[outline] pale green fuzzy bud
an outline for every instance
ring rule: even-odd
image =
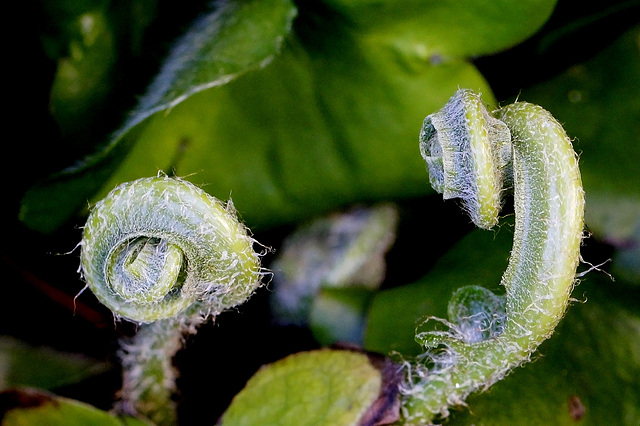
[[[231,204],[226,206],[196,186],[184,180],[160,176],[121,184],[93,208],[83,231],[81,258],[81,272],[89,287],[102,303],[111,309],[115,316],[142,323],[185,315],[213,315],[244,302],[259,284],[261,275],[258,255],[253,250],[253,240],[239,221]]]
[[[188,181],[160,175],[154,178],[144,178],[119,185],[93,208],[85,225],[81,245],[81,271],[87,285],[101,302],[111,309],[116,318],[123,318],[140,324],[136,335],[121,342],[120,356],[123,368],[123,386],[117,406],[118,411],[128,414],[146,416],[159,425],[172,425],[176,423],[176,406],[172,399],[177,373],[172,364],[172,358],[182,346],[185,333],[194,333],[198,325],[208,318],[244,302],[260,284],[262,274],[258,255],[253,248],[254,241],[237,218],[231,202],[225,205]]]

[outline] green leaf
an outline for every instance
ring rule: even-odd
[[[26,386],[49,389],[78,382],[88,377],[104,372],[110,367],[106,364],[94,361],[80,355],[61,353],[48,348],[32,347],[15,339],[8,337],[0,337],[0,390],[9,388]]]
[[[0,393],[0,408],[4,410],[1,426],[84,426],[88,425],[97,426],[151,426],[149,422],[130,417],[119,417],[100,410],[82,402],[61,397],[34,389],[22,389],[18,390],[11,390]]]
[[[375,39],[398,46],[404,45],[414,49],[414,53],[435,59],[445,57],[464,57],[484,55],[505,49],[522,41],[534,33],[547,21],[555,6],[557,0],[533,0],[519,1],[503,0],[488,2],[481,0],[466,1],[446,0],[437,1],[419,0],[403,1],[401,8],[395,1],[361,0],[328,0],[324,1]]]
[[[221,420],[221,425],[266,425],[270,424],[303,426],[308,425],[321,426],[373,424],[373,419],[391,422],[398,419],[397,390],[397,368],[386,362],[355,351],[322,349],[294,354],[260,369],[248,382],[246,386],[234,399]]]
[[[22,220],[32,228],[45,232],[51,232],[81,208],[110,175],[131,147],[132,141],[123,141],[123,136],[136,133],[138,124],[161,111],[166,111],[186,98],[207,88],[228,82],[249,69],[265,65],[277,51],[284,37],[289,30],[295,11],[289,0],[267,0],[263,1],[221,3],[211,14],[204,17],[195,24],[191,31],[183,36],[136,110],[104,148],[75,165],[56,174],[35,187],[25,195],[20,215]],[[178,152],[172,149],[169,156]],[[156,165],[154,174],[159,170]]]

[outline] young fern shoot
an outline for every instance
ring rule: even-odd
[[[176,424],[175,404],[171,400],[175,387],[176,373],[172,366],[172,358],[181,347],[184,334],[195,332],[197,326],[207,319],[244,302],[260,284],[262,274],[258,255],[253,248],[254,241],[239,221],[230,201],[226,206],[196,186],[186,181],[161,175],[154,178],[145,178],[119,185],[93,208],[84,227],[81,245],[81,273],[88,286],[102,303],[111,309],[115,317],[139,324],[136,336],[122,343],[123,384],[119,409],[132,414],[139,413],[162,425]]]
[[[428,165],[432,186],[446,198],[459,197],[477,227],[488,228],[496,224],[505,181],[513,185],[515,208],[515,230],[513,246],[507,269],[501,282],[506,294],[500,297],[486,289],[472,285],[458,289],[449,305],[449,321],[437,320],[447,325],[447,331],[427,331],[417,334],[416,338],[427,350],[423,363],[413,366],[402,387],[404,420],[408,424],[424,424],[448,415],[450,406],[461,405],[471,392],[489,387],[515,367],[527,361],[539,345],[550,336],[565,312],[574,283],[583,229],[584,198],[577,158],[570,141],[561,125],[542,107],[522,102],[513,103],[490,115],[478,95],[468,90],[459,90],[444,108],[426,118],[420,136],[420,149]]]

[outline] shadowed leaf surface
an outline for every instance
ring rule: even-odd
[[[6,389],[16,387],[30,387],[46,389],[52,389],[56,387],[78,382],[86,378],[103,372],[110,368],[108,364],[94,361],[81,355],[62,353],[49,348],[33,347],[9,337],[0,337],[0,389]]]
[[[0,425],[5,426],[23,426],[36,425],[59,426],[84,426],[88,425],[101,426],[151,426],[148,422],[131,417],[119,417],[97,409],[87,404],[78,401],[60,397],[40,391],[26,388],[19,390],[11,390],[0,393],[0,412],[5,412]]]

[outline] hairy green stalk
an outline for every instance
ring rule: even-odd
[[[507,292],[504,296],[496,296],[488,290],[475,286],[463,287],[457,291],[449,306],[450,321],[436,320],[447,325],[447,330],[419,332],[416,337],[427,349],[423,363],[412,367],[402,388],[404,420],[409,424],[426,424],[438,416],[447,417],[450,406],[462,405],[470,392],[488,387],[505,376],[510,370],[528,360],[539,345],[550,336],[565,312],[574,283],[583,229],[584,198],[577,159],[571,143],[561,125],[540,106],[519,102],[496,111],[496,118],[510,131],[510,165],[501,160],[505,152],[503,133],[486,130],[488,121],[495,125],[494,118],[487,113],[478,95],[463,89],[440,111],[427,118],[421,134],[421,150],[427,162],[434,187],[440,191],[456,186],[456,197],[461,197],[474,222],[480,226],[497,222],[496,199],[500,199],[503,189],[499,176],[512,173],[515,208],[515,231],[512,253],[501,283]],[[490,148],[492,154],[476,153],[477,137],[484,138],[483,149]],[[490,167],[473,162],[487,160],[495,164]],[[486,196],[489,186],[494,191],[494,196]],[[500,136],[496,139],[488,138],[492,133]],[[487,181],[498,182],[487,186]]]
[[[122,365],[122,388],[119,393],[119,399],[116,405],[117,412],[129,414],[141,414],[151,419],[156,425],[175,425],[177,421],[176,414],[176,406],[172,399],[176,391],[176,381],[178,374],[172,363],[173,357],[183,346],[185,330],[179,319],[169,318],[140,326],[137,332],[131,339],[121,339],[120,357]]]
[[[231,202],[226,206],[189,182],[164,176],[125,183],[116,188],[92,210],[83,231],[81,258],[81,272],[88,286],[102,303],[111,309],[115,317],[138,323],[138,332],[134,337],[122,342],[123,386],[119,406],[122,411],[143,414],[159,424],[174,424],[176,420],[175,405],[171,400],[175,385],[176,373],[171,364],[172,358],[181,347],[185,333],[193,333],[199,324],[227,309],[244,302],[260,283],[261,273],[259,257],[253,249],[254,240],[249,236],[246,229],[237,219]]]

